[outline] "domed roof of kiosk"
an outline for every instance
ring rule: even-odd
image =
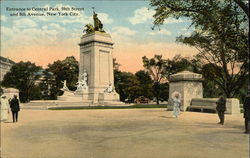
[[[19,93],[19,90],[14,88],[7,88],[2,91],[5,93]]]
[[[171,81],[169,82],[178,81],[203,81],[202,75],[200,74],[188,71],[184,71],[171,75],[169,80]]]

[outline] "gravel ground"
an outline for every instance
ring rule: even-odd
[[[20,119],[18,123],[12,123],[10,118],[8,123],[1,123],[1,146],[2,158],[249,158],[249,135],[243,133],[244,131],[242,115],[226,115],[225,124],[224,126],[217,124],[218,118],[216,114],[201,113],[193,112],[183,112],[179,118],[173,118],[170,112],[163,109],[114,109],[110,110],[74,110],[62,111],[40,110],[22,110],[19,114]]]

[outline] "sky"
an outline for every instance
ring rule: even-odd
[[[165,23],[158,29],[152,30],[154,20],[153,16],[155,12],[153,8],[149,5],[150,1],[129,1],[1,1],[1,56],[7,57],[16,62],[23,61],[30,61],[46,68],[48,64],[58,60],[62,60],[69,56],[74,56],[78,61],[80,49],[78,45],[80,38],[83,34],[83,29],[86,24],[94,22],[92,18],[93,12],[92,7],[94,7],[95,11],[102,22],[105,31],[111,35],[114,45],[113,56],[121,66],[120,67],[121,71],[135,72],[143,69],[142,61],[142,57],[146,56],[151,59],[155,54],[162,55],[164,59],[171,58],[179,54],[185,57],[191,56],[197,53],[196,49],[175,42],[177,37],[181,35],[188,36],[194,30],[190,27],[191,21],[183,18],[179,19],[170,18],[166,19]],[[55,16],[47,16],[47,13],[55,14]],[[44,8],[52,8],[49,10],[41,10]],[[70,10],[62,10],[62,8],[70,8]],[[36,14],[36,16],[27,16],[29,14]],[[20,13],[27,14],[22,17]],[[60,10],[52,10],[57,7]],[[18,16],[14,15],[18,12]],[[42,14],[46,16],[40,16]]]

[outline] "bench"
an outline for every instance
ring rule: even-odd
[[[216,98],[195,98],[191,100],[191,103],[189,107],[188,106],[188,111],[193,111],[198,109],[199,110],[202,112],[206,111],[205,110],[209,111],[216,112],[216,103],[218,99]]]
[[[189,108],[188,106],[188,111],[193,111],[198,109],[199,110],[202,112],[206,111],[205,110],[209,111],[216,112],[216,103],[218,99],[219,98],[193,98],[191,101]],[[235,98],[227,98],[226,101],[226,109],[228,109],[224,112],[227,114],[240,114],[240,109],[239,100]]]

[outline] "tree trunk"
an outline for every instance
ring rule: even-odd
[[[159,104],[159,96],[156,96],[156,103]]]

